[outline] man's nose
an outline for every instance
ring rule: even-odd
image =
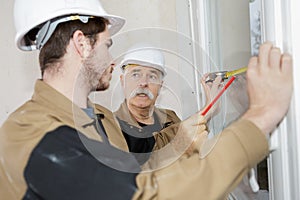
[[[112,55],[109,53],[110,66],[113,68],[116,66],[115,64],[115,60],[114,62]]]
[[[142,87],[147,87],[149,82],[148,83],[148,79],[147,76],[143,75],[139,81],[139,86]]]
[[[114,69],[116,66],[116,65],[113,61],[110,65],[112,69],[113,71]]]

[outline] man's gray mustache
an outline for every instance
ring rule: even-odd
[[[150,100],[154,99],[154,95],[153,94],[150,90],[142,88],[139,88],[135,89],[135,90],[131,92],[130,97],[131,98],[132,98],[140,94],[144,94],[148,96]]]

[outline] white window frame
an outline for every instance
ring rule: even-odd
[[[276,46],[281,48],[283,52],[290,53],[293,55],[294,69],[294,93],[288,114],[273,134],[270,141],[270,146],[273,151],[270,155],[268,160],[269,178],[269,194],[271,200],[289,200],[300,199],[300,183],[300,150],[299,146],[300,142],[300,117],[299,113],[300,99],[300,95],[299,78],[296,74],[300,74],[299,68],[300,60],[299,54],[300,50],[300,42],[299,38],[300,30],[299,25],[300,17],[298,7],[299,9],[300,4],[298,0],[262,0],[262,41],[271,41]]]
[[[300,79],[300,24],[300,11],[299,13],[300,4],[300,0],[256,0],[261,1],[262,11],[261,15],[262,41],[271,41],[276,46],[281,48],[283,52],[291,53],[293,57],[294,69],[294,92],[293,97],[288,114],[271,136],[270,145],[272,152],[268,158],[269,180],[269,199],[274,200],[289,200],[300,199],[300,89],[299,85]],[[187,0],[183,2],[189,5],[190,21],[188,34],[194,39],[199,41],[203,49],[216,59],[221,57],[217,49],[218,44],[213,44],[214,48],[211,48],[212,42],[210,34],[219,32],[216,30],[212,30],[215,26],[209,26],[212,19],[207,19],[213,13],[207,13],[207,8],[215,1],[197,0]],[[202,66],[207,66],[207,68],[202,68],[203,72],[209,71],[209,61],[202,60]],[[194,59],[197,52],[194,48],[193,53]],[[217,16],[216,10],[213,16]],[[195,58],[195,64],[198,62]]]

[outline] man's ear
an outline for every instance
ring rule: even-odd
[[[120,78],[121,86],[124,87],[124,75],[122,74],[121,73]]]
[[[78,30],[76,30],[73,34],[73,38],[72,38],[74,45],[75,48],[78,53],[81,57],[85,58],[89,55],[91,48],[91,46],[89,40],[84,34],[82,31]]]
[[[160,87],[159,87],[158,91],[158,95],[159,95],[163,85],[164,81],[161,81]]]

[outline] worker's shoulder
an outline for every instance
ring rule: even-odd
[[[167,108],[156,107],[157,112],[167,115],[169,118],[174,119],[175,119],[176,123],[178,121],[180,121],[180,119],[178,115],[177,115],[175,111]]]
[[[18,120],[18,122],[27,121],[29,121],[34,120],[31,122],[35,123],[38,121],[42,121],[51,113],[47,112],[49,111],[49,107],[42,105],[32,101],[33,100],[29,100],[22,105],[9,115],[8,120],[13,120],[11,119]]]
[[[45,106],[38,104],[30,100],[26,102],[9,115],[6,121],[2,124],[1,131],[2,132],[12,135],[15,134],[19,134],[19,137],[24,134],[24,137],[29,137],[29,135],[36,136],[47,132],[57,127],[61,124],[60,120],[55,115],[51,114],[53,111]]]
[[[176,112],[175,111],[170,109],[157,107],[157,109],[161,112],[163,112],[167,114],[176,114]]]

